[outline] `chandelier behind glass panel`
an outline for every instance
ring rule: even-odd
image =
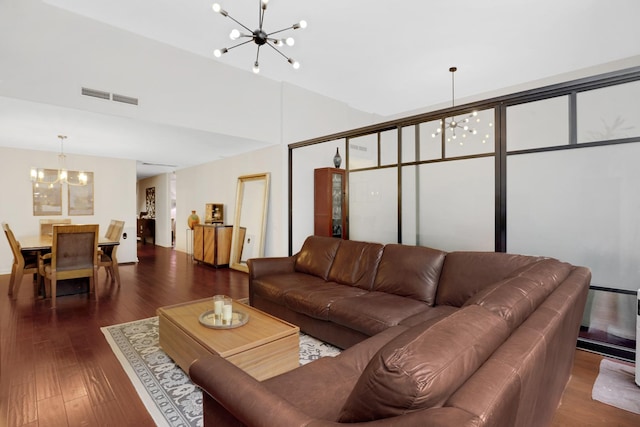
[[[46,174],[46,168],[31,168],[30,175],[31,181],[37,185],[42,184],[52,186],[55,184],[66,184],[74,186],[81,186],[86,185],[88,181],[87,174],[81,171],[76,174],[73,174],[75,178],[70,175],[66,167],[66,156],[64,153],[64,141],[68,137],[65,135],[58,135],[61,144],[60,153],[58,156],[58,170],[56,175]]]
[[[476,110],[457,120],[455,116],[439,121],[440,125],[432,135],[433,138],[444,133],[444,137],[446,137],[447,142],[458,141],[461,146],[468,135],[477,135],[478,131],[474,126],[478,124],[481,120]],[[452,108],[455,107],[455,72],[457,71],[457,67],[452,67],[448,70],[451,72],[452,80]],[[487,134],[482,136],[482,142],[484,145],[491,136]],[[493,125],[490,121],[487,126],[492,127]]]

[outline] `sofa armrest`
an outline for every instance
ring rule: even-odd
[[[287,273],[291,273],[295,271],[295,256],[291,256],[287,257],[277,257],[253,258],[248,260],[249,274],[249,279],[251,280],[272,274]]]
[[[285,400],[276,395],[266,388],[263,384],[220,356],[212,355],[200,358],[193,362],[189,369],[189,374],[192,380],[214,399],[230,414],[242,423],[248,426],[274,426],[278,425],[295,426],[307,426],[313,419],[300,411]]]

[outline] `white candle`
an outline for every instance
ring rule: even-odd
[[[217,315],[221,315],[223,311],[223,301],[221,300],[218,300],[214,301],[214,314]]]
[[[232,316],[232,305],[224,305],[223,307],[223,311],[222,315],[223,321],[224,322],[228,324],[231,322]]]

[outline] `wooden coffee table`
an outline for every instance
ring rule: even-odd
[[[212,354],[220,355],[260,381],[291,370],[299,366],[299,328],[289,323],[247,305],[233,301],[233,310],[248,313],[250,317],[245,325],[231,329],[214,329],[206,327],[199,322],[199,316],[206,311],[213,309],[213,298],[159,308],[157,312],[159,319],[159,343],[163,350],[187,373],[192,362],[203,355]]]

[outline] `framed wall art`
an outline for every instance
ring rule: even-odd
[[[151,188],[146,188],[146,210],[148,213],[148,218],[155,218],[155,187],[149,187]]]
[[[62,186],[60,182],[56,182],[58,171],[51,169],[41,169],[42,177],[40,182],[32,182],[33,216],[43,216],[62,215]]]
[[[68,184],[68,215],[94,215],[94,179],[93,172],[83,172],[86,176],[87,180],[85,185]],[[68,172],[70,182],[79,182],[78,176],[81,172],[73,171]]]

